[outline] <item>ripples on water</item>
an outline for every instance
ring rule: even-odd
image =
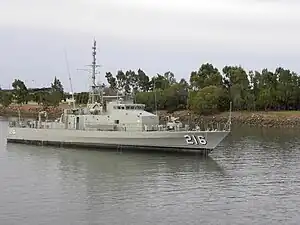
[[[126,224],[130,225],[153,224],[270,224],[299,224],[300,218],[298,207],[300,203],[300,192],[298,175],[300,171],[299,162],[299,134],[294,131],[282,132],[271,130],[267,132],[256,129],[241,129],[232,134],[226,141],[207,158],[202,158],[198,156],[158,153],[153,154],[145,153],[118,153],[106,151],[101,152],[6,144],[2,134],[0,156],[0,221],[0,225],[81,224]]]

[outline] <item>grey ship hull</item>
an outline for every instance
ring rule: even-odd
[[[166,150],[184,152],[190,151],[191,152],[198,152],[207,154],[220,144],[220,143],[229,133],[229,131],[165,131],[143,132],[106,131],[90,131],[76,130],[54,129],[13,128],[9,128],[9,132],[7,141],[13,143],[35,144],[46,145],[54,145],[74,147],[112,148],[142,148],[152,150]]]

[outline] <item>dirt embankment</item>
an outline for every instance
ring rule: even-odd
[[[300,111],[282,111],[274,112],[276,111],[268,112],[256,112],[242,111],[240,112],[232,112],[232,124],[239,125],[246,125],[260,127],[300,127]],[[182,121],[189,122],[194,124],[198,124],[210,122],[215,123],[220,122],[224,123],[228,121],[229,116],[228,112],[210,116],[201,116],[193,114],[190,114],[186,111],[179,111],[172,114],[172,116],[177,117]],[[165,118],[169,114],[164,111],[157,112],[161,118]]]
[[[44,108],[38,105],[26,105],[20,106],[16,105],[12,105],[8,107],[4,107],[0,106],[0,116],[9,117],[18,117],[20,112],[21,117],[24,118],[37,118],[38,116],[38,112],[42,111],[43,110],[47,111],[49,119],[61,117],[60,116],[66,106],[58,107],[52,107]]]
[[[243,111],[239,112],[232,112],[232,124],[241,125],[247,125],[261,127],[300,127],[300,111],[290,111],[254,112]],[[202,116],[191,114],[187,111],[179,111],[169,114],[165,111],[159,111],[158,114],[160,116],[161,120],[166,121],[168,115],[171,115],[175,117],[179,117],[180,120],[185,123],[195,124],[208,123],[215,123],[220,122],[225,123],[228,119],[229,113],[227,112],[216,115],[210,116]],[[41,106],[35,105],[27,105],[19,106],[13,105],[9,107],[4,107],[0,106],[0,116],[18,116],[18,110],[20,110],[21,117],[26,118],[38,118],[38,111],[44,110]],[[48,113],[48,118],[58,118],[61,114],[65,108],[69,108],[70,106],[64,104],[59,107],[50,107],[45,109]]]

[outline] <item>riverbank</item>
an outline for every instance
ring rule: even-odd
[[[281,111],[259,112],[239,111],[241,112],[232,112],[232,124],[237,125],[246,125],[258,127],[300,127],[300,111]],[[222,122],[226,122],[230,113],[226,112],[217,115],[207,116],[201,116],[193,114],[189,115],[189,111],[177,111],[172,114],[172,116],[177,117],[184,123],[197,124],[205,123],[209,122],[213,123]],[[44,109],[38,105],[25,105],[21,107],[14,105],[9,106],[5,108],[5,107],[0,106],[0,116],[18,117],[18,112],[20,109],[20,114],[22,118],[37,118],[39,110],[40,111]],[[45,110],[48,112],[48,118],[51,119],[60,117],[61,114],[65,108],[70,108],[70,105],[64,104],[57,107],[50,107]],[[158,111],[158,115],[159,115],[162,121],[166,121],[166,117],[171,114],[169,114],[165,111]]]
[[[59,118],[65,107],[66,108],[70,106],[66,105],[62,105],[58,107],[50,107],[44,108],[41,106],[31,104],[33,105],[25,105],[21,106],[15,105],[11,105],[7,107],[0,106],[0,116],[7,117],[18,117],[20,112],[20,114],[21,118],[37,118],[38,116],[38,112],[42,111],[43,110],[47,111],[49,120],[50,119]]]
[[[237,112],[232,112],[232,125],[245,125],[257,127],[300,127],[300,111],[278,111],[262,112],[258,111],[256,112],[242,111]],[[188,111],[179,111],[172,114],[174,117],[178,117],[180,121],[189,122],[193,124],[198,124],[210,122],[212,123],[216,123],[220,122],[225,123],[229,117],[229,113],[225,112],[220,114],[208,116],[201,116],[193,114],[189,115]],[[158,113],[162,118],[166,117],[167,113],[163,111]]]

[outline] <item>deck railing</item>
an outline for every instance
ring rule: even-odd
[[[175,126],[174,125],[173,129],[168,129],[167,125],[154,125],[150,126],[132,123],[133,124],[119,125],[114,125],[108,126],[102,125],[98,123],[88,123],[84,124],[83,130],[116,131],[122,131],[126,132],[135,131],[151,132],[160,131],[171,131],[169,132],[176,131],[230,131],[230,121],[225,122],[227,123],[221,122],[203,122],[196,124],[189,124],[191,125],[185,124],[181,126],[183,127]],[[24,127],[28,128],[49,129],[67,129],[64,123],[57,122],[51,121],[43,121],[39,123],[39,121],[35,121],[31,120],[32,121],[9,121],[9,127],[17,127],[21,128]],[[76,128],[75,123],[74,127],[68,128],[75,130]]]

